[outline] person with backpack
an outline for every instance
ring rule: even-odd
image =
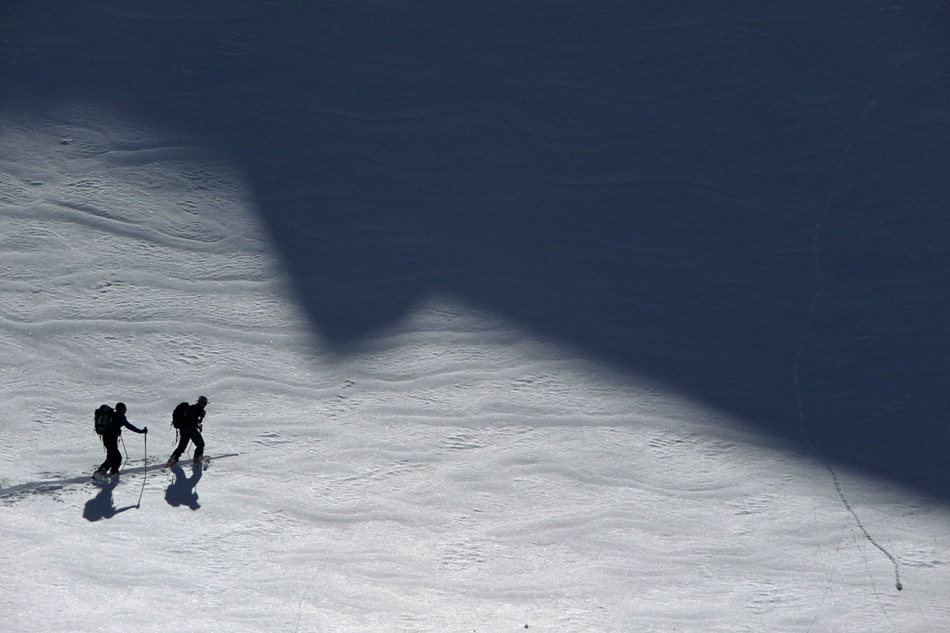
[[[108,411],[108,407],[101,407],[96,416],[96,428],[100,433],[102,441],[107,453],[106,459],[93,475],[93,479],[100,479],[106,476],[107,472],[109,476],[119,475],[119,468],[122,463],[122,456],[118,448],[118,443],[122,428],[127,428],[139,434],[148,434],[147,426],[140,430],[130,423],[126,418],[127,406],[119,401],[112,412]]]
[[[173,413],[173,426],[179,431],[179,443],[166,464],[169,468],[175,466],[186,449],[190,440],[195,446],[193,462],[198,464],[202,460],[205,444],[201,434],[203,419],[205,415],[205,407],[210,403],[205,396],[200,396],[195,404],[186,407],[187,403],[179,404]]]

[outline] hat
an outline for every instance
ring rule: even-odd
[[[209,404],[209,403],[208,399],[204,396],[202,395],[198,397],[197,403],[200,404]]]

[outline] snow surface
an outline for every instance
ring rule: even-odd
[[[804,379],[806,346],[785,358],[788,418],[803,419],[803,437],[788,439],[647,374],[625,371],[568,337],[564,339],[450,289],[418,297],[343,346],[316,324],[302,284],[267,215],[279,187],[272,182],[266,196],[245,166],[203,139],[89,97],[30,104],[17,94],[0,113],[0,389],[6,413],[0,420],[0,610],[6,631],[603,631],[945,631],[950,621],[950,511],[945,498],[816,456],[807,431],[811,383]],[[150,428],[149,438],[125,432],[126,464],[119,482],[95,487],[87,478],[104,457],[92,429],[94,408],[126,401],[131,423]],[[211,400],[205,425],[210,468],[160,469],[172,448],[171,409],[203,393]],[[107,15],[161,28],[217,17],[181,6],[164,17],[107,3]],[[795,251],[803,263],[796,337],[807,338],[816,249]],[[378,225],[330,233],[333,241],[388,240],[384,216]],[[472,275],[494,276],[496,263],[489,257],[465,261]],[[859,94],[851,131],[878,94]],[[440,248],[397,233],[407,251]],[[364,287],[333,287],[361,306]],[[410,178],[427,165],[380,168]],[[287,198],[321,196],[300,181]],[[589,191],[616,187],[611,177],[582,184]],[[363,104],[353,117],[384,129]],[[517,42],[480,43],[490,51],[517,47]],[[223,109],[232,94],[202,95]],[[436,280],[447,271],[425,269]],[[675,351],[687,363],[690,349]]]

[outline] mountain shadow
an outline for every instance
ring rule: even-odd
[[[628,373],[650,377],[789,441],[807,440],[822,457],[950,498],[945,367],[950,351],[949,219],[943,207],[950,198],[950,54],[946,13],[935,0],[895,6],[830,3],[806,7],[782,2],[590,3],[321,3],[269,2],[57,3],[40,1],[8,4],[0,14],[0,95],[6,105],[86,100],[117,108],[227,153],[243,169],[317,336],[342,352],[432,294],[450,294],[499,312],[533,331],[558,338]]]

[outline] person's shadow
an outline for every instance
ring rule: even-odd
[[[192,464],[192,476],[188,477],[181,466],[175,466],[171,468],[176,478],[169,485],[166,490],[165,495],[166,502],[173,507],[186,506],[194,510],[200,509],[196,487],[202,475],[203,469],[201,464]]]
[[[100,483],[101,491],[94,497],[86,502],[84,509],[83,516],[87,521],[93,522],[102,519],[108,519],[113,517],[118,514],[137,507],[137,505],[131,505],[121,508],[116,509],[113,498],[113,491],[120,481],[116,477]]]

